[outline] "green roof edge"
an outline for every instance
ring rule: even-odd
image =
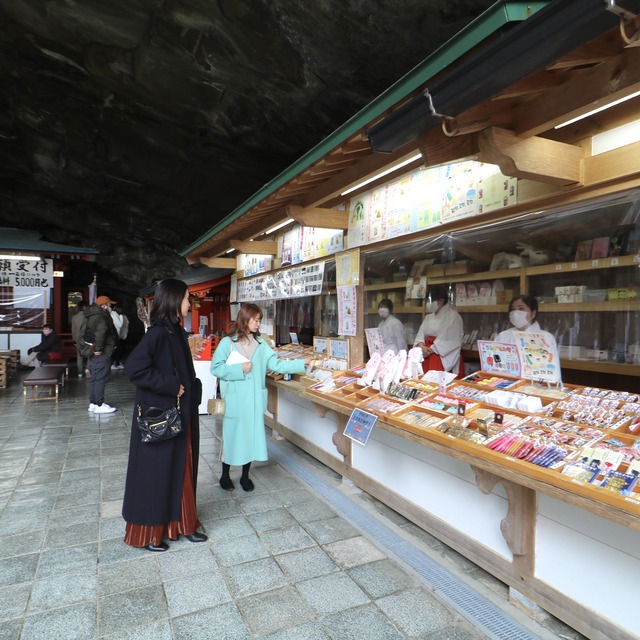
[[[499,0],[445,43],[337,129],[273,179],[203,235],[180,253],[185,256],[229,225],[266,197],[328,153],[333,148],[356,133],[366,125],[470,50],[502,27],[510,23],[524,21],[548,4],[550,0],[531,2],[516,0]]]

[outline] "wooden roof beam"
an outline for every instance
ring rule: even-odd
[[[612,57],[620,54],[622,47],[622,40],[616,37],[615,39],[607,41],[600,41],[586,44],[574,50],[547,68],[550,70],[561,69],[569,69],[582,66],[598,64]]]
[[[201,256],[199,259],[199,262],[211,268],[228,269],[233,269],[235,270],[237,262],[235,258],[212,257],[205,257]]]
[[[498,101],[506,99],[512,99],[517,97],[542,93],[558,86],[567,79],[567,76],[559,73],[540,72],[513,84],[494,97],[493,100]]]
[[[579,147],[538,137],[520,138],[511,131],[498,128],[490,128],[476,134],[479,153],[476,158],[480,161],[497,164],[505,175],[562,185],[577,185],[582,183],[581,171],[584,151]]]
[[[572,71],[569,80],[539,96],[514,107],[512,111],[513,130],[519,137],[529,137],[551,129],[568,120],[585,114],[597,108],[605,106],[619,99],[624,98],[640,90],[640,48],[629,48],[619,55],[591,68]]]
[[[229,243],[231,247],[245,254],[268,255],[275,256],[277,253],[277,243],[270,241],[255,241],[235,239],[231,239]]]
[[[296,205],[289,205],[285,208],[287,216],[304,226],[309,227],[348,230],[348,222],[349,212],[331,209],[321,208],[306,208]]]

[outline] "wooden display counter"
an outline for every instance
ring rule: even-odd
[[[269,381],[268,426],[368,492],[583,634],[596,640],[631,640],[640,634],[640,621],[635,613],[635,580],[640,570],[640,501],[633,495],[628,497],[563,476],[559,472],[509,457],[477,444],[449,436],[434,429],[409,428],[392,415],[380,415],[365,447],[342,435],[353,406],[343,397],[315,393],[311,387],[295,381]],[[370,398],[363,388],[361,396]]]

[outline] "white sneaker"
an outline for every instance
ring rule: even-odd
[[[117,365],[113,364],[112,366],[111,364],[111,370],[117,370],[118,366],[117,368]]]
[[[95,412],[96,408],[97,410],[98,405],[91,403],[90,404],[88,410],[90,412]]]
[[[112,413],[116,411],[116,408],[109,405],[105,403],[101,404],[103,405],[97,405],[92,412],[100,414],[105,413]]]
[[[82,378],[84,377],[82,373],[81,373],[77,375],[78,378]]]

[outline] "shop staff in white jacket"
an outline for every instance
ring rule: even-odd
[[[392,350],[396,355],[401,349],[407,350],[407,343],[405,329],[401,321],[393,315],[393,304],[391,300],[387,299],[382,299],[378,306],[378,311],[381,321],[378,326],[382,337],[383,345],[383,354],[388,350]]]
[[[464,368],[461,356],[461,349],[463,337],[463,324],[461,316],[449,303],[448,288],[440,286],[429,288],[428,297],[427,314],[416,335],[414,345],[421,348],[424,356],[423,371],[435,370],[455,372],[457,377],[464,377]]]
[[[515,332],[519,331],[545,333],[550,344],[557,345],[554,336],[548,332],[542,330],[536,319],[538,311],[538,303],[535,297],[527,295],[521,295],[512,299],[509,305],[509,319],[512,327],[498,334],[496,341],[505,343],[516,344],[516,339]]]

